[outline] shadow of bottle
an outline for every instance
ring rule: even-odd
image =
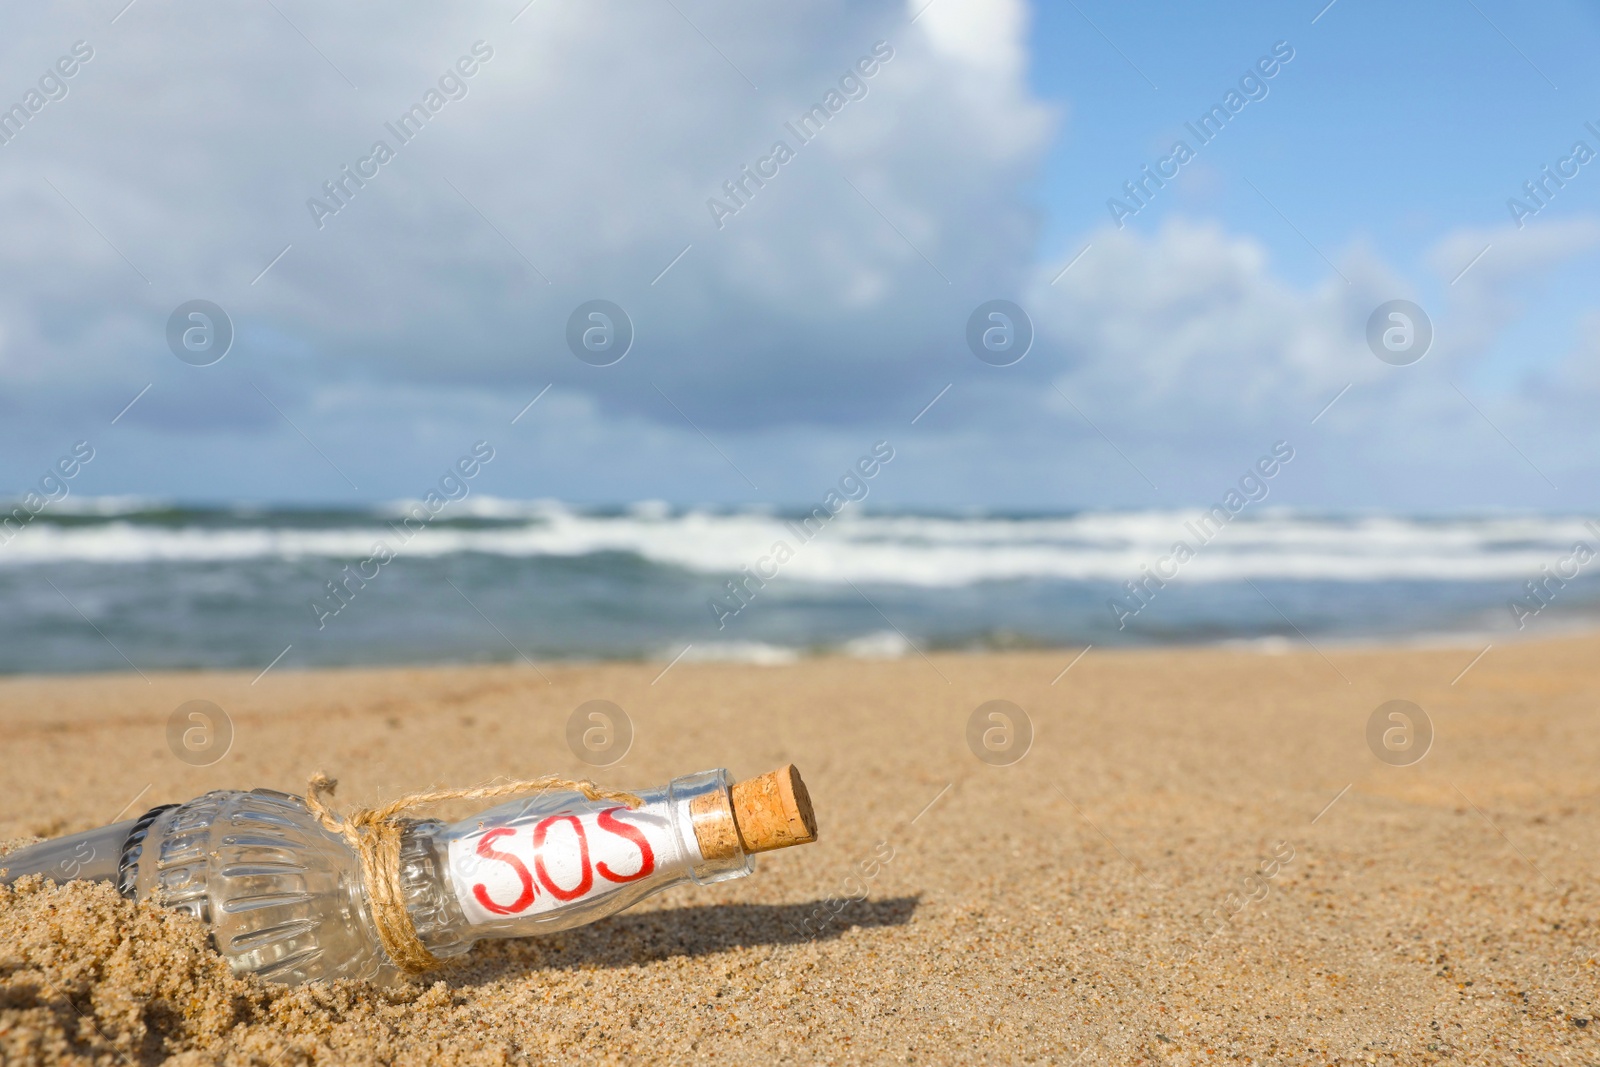
[[[438,975],[453,984],[476,984],[530,970],[621,968],[673,958],[689,958],[758,945],[792,945],[834,939],[851,929],[900,926],[909,922],[920,902],[920,895],[848,902],[829,922],[819,924],[816,918],[823,901],[788,904],[731,904],[701,905],[621,914],[587,926],[544,937],[486,942]]]

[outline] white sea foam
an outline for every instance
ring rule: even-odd
[[[1185,510],[1089,513],[1032,518],[883,515],[846,511],[804,544],[782,518],[770,512],[675,511],[658,503],[642,504],[618,514],[585,514],[552,501],[512,501],[472,497],[450,516],[490,521],[488,525],[435,524],[403,544],[384,520],[405,510],[399,503],[327,528],[284,524],[267,511],[235,512],[232,523],[149,524],[133,521],[131,501],[78,503],[78,514],[106,519],[68,524],[36,520],[0,549],[0,567],[73,562],[104,564],[319,558],[349,560],[365,559],[381,539],[402,557],[440,557],[470,553],[520,558],[576,557],[612,551],[701,574],[730,574],[769,555],[780,540],[794,551],[781,570],[783,582],[878,583],[925,587],[956,587],[986,581],[1050,580],[1123,582],[1171,551],[1180,538],[1198,550],[1182,571],[1182,582],[1277,579],[1365,582],[1402,579],[1460,581],[1532,577],[1582,539],[1596,538],[1581,518],[1504,515],[1435,519],[1382,516],[1327,517],[1273,510],[1233,521],[1203,547],[1191,527],[1204,513]]]
[[[902,658],[913,650],[913,646],[903,634],[897,631],[890,630],[871,633],[846,641],[841,649],[848,656],[865,659],[895,659]]]
[[[688,662],[729,662],[753,664],[763,666],[778,666],[796,662],[802,657],[799,650],[763,642],[743,641],[727,641],[723,642],[708,642],[691,644],[678,658]]]

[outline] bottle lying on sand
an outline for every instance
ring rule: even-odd
[[[676,778],[666,786],[633,794],[599,789],[591,783],[545,779],[485,789],[413,796],[382,808],[338,816],[324,802],[334,784],[319,775],[303,798],[269,790],[212,792],[181,805],[158,806],[135,820],[27,847],[0,858],[0,885],[29,875],[114,882],[121,895],[184,912],[209,925],[217,948],[235,970],[290,984],[344,977],[384,981],[429,970],[483,939],[545,934],[593,922],[685,880],[704,885],[750,874],[753,854],[816,840],[816,826],[809,797],[797,770],[792,765],[737,784],[721,769]],[[453,824],[402,818],[399,813],[437,801],[489,797],[540,790]]]

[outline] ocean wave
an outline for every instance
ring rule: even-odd
[[[846,510],[807,540],[796,516],[773,511],[712,512],[648,503],[608,513],[578,511],[554,501],[509,501],[486,497],[462,500],[441,520],[405,539],[387,519],[402,516],[410,502],[396,502],[361,513],[329,512],[309,524],[303,512],[235,508],[206,517],[192,510],[163,523],[133,521],[131,509],[171,508],[168,504],[132,498],[74,500],[73,521],[36,520],[0,547],[0,568],[77,562],[102,565],[203,563],[260,559],[364,559],[381,539],[400,557],[439,558],[468,554],[521,558],[569,559],[613,552],[697,574],[736,575],[744,566],[770,571],[772,550],[781,541],[793,554],[778,570],[786,581],[948,587],[1032,579],[1119,582],[1136,577],[1184,540],[1196,553],[1181,569],[1182,580],[1200,582],[1271,579],[1367,582],[1390,580],[1479,581],[1529,577],[1570,551],[1576,540],[1597,540],[1584,518],[1504,515],[1451,518],[1316,515],[1279,509],[1234,519],[1205,543],[1206,513],[1195,508],[1025,517],[882,514]]]
[[[132,495],[87,496],[70,494],[49,502],[44,513],[65,516],[112,517],[128,516],[169,510],[176,505],[167,499]],[[24,497],[0,497],[0,513],[8,513],[23,504]]]

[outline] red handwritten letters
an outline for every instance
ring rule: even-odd
[[[489,828],[451,844],[453,876],[469,921],[488,922],[545,912],[615,890],[619,886],[640,881],[657,872],[662,858],[675,856],[676,848],[667,819],[619,806],[588,812],[563,811],[526,822]]]

